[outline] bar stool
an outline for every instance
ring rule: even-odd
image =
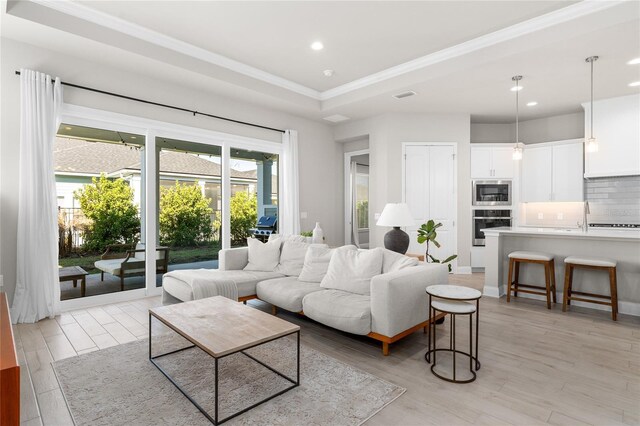
[[[569,256],[564,260],[565,264],[565,277],[563,301],[563,311],[566,311],[567,305],[570,305],[571,300],[606,305],[612,307],[612,320],[617,321],[618,306],[617,293],[617,263],[615,260],[577,256]],[[607,271],[609,275],[610,291],[610,296],[590,293],[573,291],[572,287],[573,283],[573,269],[579,268],[603,271]],[[573,295],[587,296],[592,298],[608,300],[606,301],[587,299],[580,297],[574,297]]]
[[[551,309],[551,298],[555,304],[556,302],[555,264],[553,255],[548,253],[524,251],[516,251],[509,254],[509,272],[508,281],[507,302],[510,302],[511,294],[513,290],[513,296],[517,298],[518,292],[546,296],[547,309]],[[519,282],[519,269],[521,263],[527,263],[540,264],[544,265],[545,271],[545,287],[537,285],[523,284]],[[527,290],[529,289],[538,289],[543,291]]]
[[[450,285],[433,285],[426,288],[426,292],[429,296],[429,322],[430,332],[427,351],[424,358],[429,364],[433,358],[431,373],[443,380],[455,383],[466,383],[473,382],[476,378],[476,371],[480,369],[481,365],[478,359],[479,300],[483,294],[479,291],[468,287]],[[436,316],[436,311],[449,314],[451,318],[451,327],[449,348],[436,348],[436,325],[431,319]],[[469,353],[456,349],[455,323],[457,315],[469,315]],[[453,364],[452,371],[452,379],[435,372],[437,351],[451,352]],[[469,369],[471,377],[465,380],[456,379],[456,357],[457,353],[469,358]],[[474,312],[476,316],[475,338],[475,357],[473,347],[473,316]],[[432,347],[432,336],[433,338],[433,350]],[[433,296],[437,300],[432,300]]]

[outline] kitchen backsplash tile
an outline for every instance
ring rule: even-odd
[[[520,226],[564,228],[577,228],[582,226],[584,211],[584,202],[542,202],[540,203],[521,203],[520,208]]]
[[[640,224],[640,176],[593,178],[585,180],[585,198],[589,203],[590,213],[588,217],[588,223],[633,224]]]

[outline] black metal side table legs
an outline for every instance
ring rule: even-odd
[[[482,295],[479,291],[462,287],[445,285],[428,287],[427,292],[429,296],[429,332],[428,349],[425,355],[425,360],[431,364],[431,373],[443,380],[454,383],[471,383],[477,378],[476,373],[481,367],[478,357],[479,306],[479,299]],[[436,316],[437,311],[449,314],[451,319],[451,329],[449,343],[449,348],[437,348],[436,341],[436,324],[430,320]],[[469,315],[469,353],[456,349],[456,319],[457,315]],[[437,352],[450,352],[452,357],[452,374],[450,378],[436,371],[437,357]],[[470,378],[461,380],[456,377],[456,363],[457,354],[469,358],[469,366]],[[474,335],[473,319],[474,313],[476,317],[475,332],[475,352],[474,350],[473,333]],[[432,301],[432,296],[437,298]]]

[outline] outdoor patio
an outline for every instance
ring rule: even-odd
[[[104,294],[120,292],[120,278],[104,273],[104,281],[102,281],[100,273],[87,275],[86,280],[86,297]],[[218,260],[205,261],[168,265],[169,271],[185,269],[218,269]],[[81,297],[81,293],[80,282],[75,289],[71,281],[61,282],[61,300],[67,300]],[[145,287],[145,277],[139,276],[137,277],[124,278],[125,287],[124,291],[143,288]],[[156,277],[156,284],[159,288],[162,284],[162,275],[158,274]]]

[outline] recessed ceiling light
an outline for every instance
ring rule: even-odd
[[[334,75],[334,70],[330,69],[326,69],[328,70],[324,70],[323,73],[326,77],[330,77]]]
[[[635,87],[640,86],[640,81],[634,81],[636,82],[629,83],[629,87]]]
[[[526,105],[530,107],[535,106],[538,104],[536,101],[531,101],[533,102],[528,102]]]
[[[323,49],[323,43],[319,41],[316,41],[312,43],[310,47],[314,50],[318,51]]]
[[[132,136],[129,138],[133,139],[137,139],[137,137],[136,136]]]
[[[635,65],[640,64],[640,57],[636,58],[635,58],[627,62],[628,65]]]
[[[65,126],[64,129],[67,130],[72,130],[72,127],[69,126]]]
[[[509,90],[516,92],[514,91],[519,91],[523,89],[523,86],[514,86]]]

